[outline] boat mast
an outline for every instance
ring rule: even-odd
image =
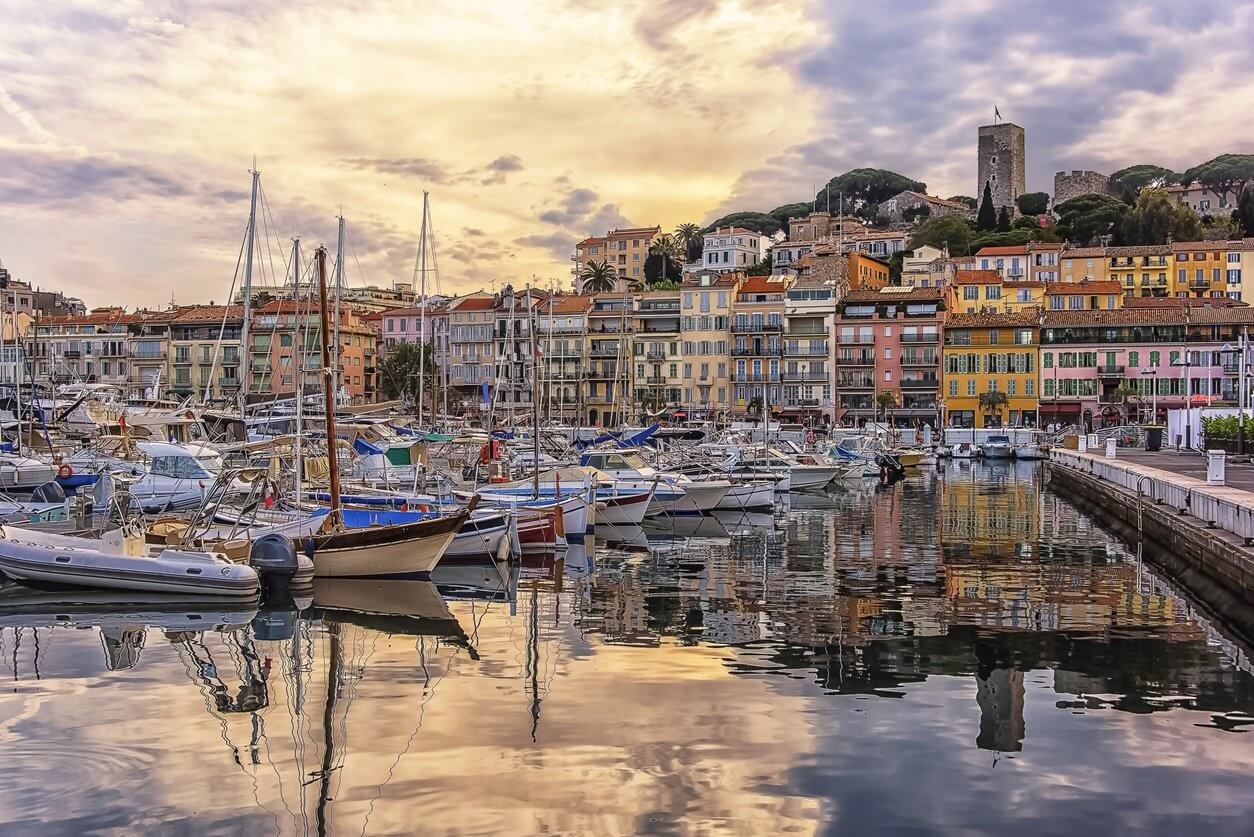
[[[539,430],[540,426],[539,415],[539,396],[533,388],[532,420],[534,480],[534,490],[536,498],[540,499],[540,491]],[[539,382],[538,345],[537,324],[535,314],[534,303],[528,309],[528,322],[531,339],[531,349],[533,373],[533,380]],[[556,498],[560,501],[560,497]]]
[[[21,376],[23,364],[23,350],[21,340],[19,336],[17,316],[18,312],[17,293],[13,290],[12,299],[12,327],[14,350],[14,380],[16,397],[17,423],[17,436],[15,444],[15,452],[20,455],[22,450],[22,409]],[[32,386],[32,400],[34,395]]]
[[[321,246],[316,251],[318,273],[320,317],[319,321],[322,371],[325,395],[325,411],[328,454],[329,485],[331,501],[330,515],[333,525],[339,525],[341,513],[340,504],[340,491],[334,398],[329,391],[332,379],[330,360],[326,268],[326,248]]]
[[[416,269],[420,272],[419,281],[420,317],[418,338],[419,346],[419,380],[417,414],[417,424],[421,428],[423,420],[423,404],[425,392],[425,358],[426,290],[428,221],[429,201],[429,192],[423,191],[423,210],[420,231],[420,239]]]
[[[333,384],[332,397],[337,402],[340,389],[340,309],[344,272],[344,265],[345,221],[341,213],[338,219],[337,249],[335,283],[335,308],[333,318],[334,331],[333,348]]]
[[[301,317],[302,304],[300,293],[301,263],[300,250],[300,236],[292,236],[293,290],[294,326],[293,343],[297,348],[298,369],[296,389],[295,450],[295,496],[298,505],[303,495],[303,418],[304,402],[306,327],[307,317]]]
[[[250,171],[252,178],[249,218],[246,235],[243,292],[243,319],[241,331],[241,366],[242,378],[240,392],[242,415],[251,378],[250,324],[252,301],[252,276],[256,229],[256,211],[259,186],[259,174],[254,156],[253,166]]]

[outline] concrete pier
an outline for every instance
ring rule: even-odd
[[[1172,454],[1139,454],[1134,457],[1107,459],[1104,454],[1054,449],[1047,465],[1051,489],[1067,496],[1133,541],[1140,534],[1157,549],[1159,557],[1208,601],[1226,611],[1241,610],[1239,621],[1248,627],[1254,619],[1254,557],[1254,492],[1231,486],[1207,485],[1203,460],[1196,457],[1188,463],[1172,461]],[[1200,478],[1173,470],[1170,466],[1196,471],[1201,461]]]

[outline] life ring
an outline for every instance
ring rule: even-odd
[[[57,475],[59,479],[70,479],[74,474],[74,470],[67,464],[63,464],[58,468]]]

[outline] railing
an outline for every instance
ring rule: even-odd
[[[590,349],[589,354],[590,357],[617,357],[620,353],[620,349],[616,348],[596,348]]]
[[[746,356],[769,357],[777,357],[779,353],[778,349],[772,350],[765,346],[759,346],[755,347],[733,347],[731,354],[735,356],[748,357]]]
[[[812,345],[804,347],[799,346],[791,347],[785,346],[784,354],[787,356],[804,357],[825,357],[829,355],[829,350],[827,346],[817,346]]]
[[[769,382],[773,383],[778,382],[780,378],[778,373],[740,373],[733,371],[731,375],[731,380],[740,383],[764,383]]]
[[[664,360],[667,356],[667,352],[656,350],[647,350],[645,357],[652,360]]]
[[[926,355],[903,355],[900,363],[904,366],[936,366],[938,362],[938,356],[934,355],[930,356]]]
[[[636,310],[638,314],[662,313],[662,314],[678,312],[680,309],[680,303],[677,301],[673,302],[643,304]]]
[[[1101,365],[1097,367],[1097,373],[1098,377],[1116,377],[1120,378],[1124,377],[1125,371],[1125,366],[1121,365]]]
[[[829,380],[829,375],[827,371],[821,370],[812,370],[808,371],[783,372],[783,380],[787,382],[817,381],[822,382]]]
[[[645,381],[651,385],[665,385],[670,379],[664,376],[648,376]]]
[[[189,354],[188,356],[176,356],[173,361],[174,364],[179,365],[189,365],[193,362]]]
[[[851,366],[871,366],[875,365],[875,356],[870,354],[851,357],[842,357],[837,360],[838,365]]]
[[[939,333],[904,333],[899,336],[902,343],[935,343],[939,342]]]
[[[925,378],[921,379],[902,379],[900,383],[901,389],[936,389],[939,385],[939,379],[933,378]]]
[[[847,379],[838,381],[837,385],[838,389],[873,389],[875,385],[874,379],[869,378],[864,379]]]
[[[749,333],[782,332],[782,324],[776,323],[758,323],[756,324],[752,323],[733,323],[731,329],[732,333]]]

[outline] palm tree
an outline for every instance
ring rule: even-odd
[[[682,249],[683,258],[687,261],[692,258],[694,246],[703,242],[703,235],[699,225],[690,222],[678,225],[675,230],[675,236]]]
[[[1138,392],[1134,386],[1125,381],[1109,394],[1108,399],[1111,404],[1116,405],[1120,408],[1121,420],[1126,424],[1128,420],[1128,408],[1131,402],[1138,398]]]
[[[661,234],[649,245],[649,254],[662,258],[662,278],[665,282],[669,275],[669,261],[681,261],[680,247],[675,239],[668,234]]]
[[[889,419],[892,411],[897,405],[897,400],[895,392],[888,390],[884,390],[877,394],[875,398],[876,406],[884,412],[885,419]]]
[[[586,293],[607,293],[613,290],[618,279],[618,275],[615,268],[605,261],[591,261],[584,266],[579,275],[582,291]]]
[[[1005,392],[998,390],[989,390],[980,394],[978,401],[981,411],[987,416],[999,415],[1002,410],[1008,403],[1008,399]]]

